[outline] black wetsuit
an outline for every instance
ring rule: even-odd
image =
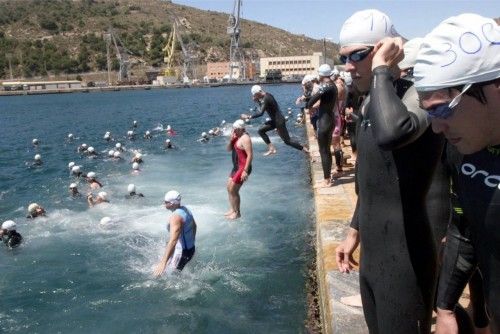
[[[402,80],[393,81],[388,67],[382,66],[375,69],[369,96],[363,103],[357,135],[358,147],[356,182],[358,198],[351,226],[359,231],[361,244],[360,287],[365,317],[370,333],[429,333],[430,329],[436,281],[436,252],[431,228],[426,210],[426,196],[430,186],[434,171],[441,155],[444,143],[443,137],[432,132],[425,112],[418,107],[418,99],[415,88],[411,87],[402,95],[397,95]]]
[[[349,118],[346,118],[346,127],[350,142],[351,148],[353,153],[357,152],[356,130],[357,126],[359,117],[359,108],[361,104],[362,100],[362,96],[354,87],[350,87],[346,103],[346,108],[352,108],[353,111]]]
[[[265,93],[264,97],[260,103],[260,110],[256,113],[250,116],[253,119],[262,116],[266,112],[267,112],[271,120],[263,125],[258,131],[259,135],[261,136],[265,143],[269,145],[271,143],[269,138],[266,132],[271,131],[269,130],[277,129],[279,135],[282,139],[286,145],[292,146],[298,150],[302,150],[303,146],[291,140],[285,123],[285,119],[281,113],[278,104],[274,98],[270,93]]]
[[[317,138],[324,176],[325,179],[330,179],[331,174],[332,160],[331,149],[332,135],[334,127],[334,109],[337,98],[337,90],[336,85],[332,82],[321,85],[317,93],[312,96],[311,97],[307,104],[307,108],[311,108],[319,100],[321,100],[318,110],[317,125]]]
[[[10,248],[13,248],[19,246],[19,245],[22,241],[23,238],[22,237],[18,232],[14,230],[11,230],[2,236],[3,243]]]
[[[465,224],[451,225],[447,235],[447,242],[439,284],[437,306],[443,309],[453,310],[467,282],[478,266],[483,276],[485,298],[491,318],[490,325],[493,333],[500,333],[500,146],[484,149],[471,155],[449,154],[448,158],[454,169],[455,180],[454,189],[465,218]]]

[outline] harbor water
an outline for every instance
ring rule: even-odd
[[[279,151],[274,157],[262,157],[267,147],[256,133],[265,116],[252,121],[248,129],[254,144],[253,172],[241,190],[241,220],[227,221],[222,215],[228,210],[226,183],[231,167],[231,154],[225,150],[228,135],[213,138],[206,144],[197,142],[200,133],[218,125],[224,119],[230,124],[252,106],[249,86],[177,89],[5,97],[0,98],[0,221],[15,220],[24,240],[21,246],[12,250],[0,245],[0,333],[299,333],[305,331],[307,266],[314,254],[310,244],[313,227],[313,209],[307,158],[303,153],[285,145],[274,131],[270,136]],[[166,227],[170,213],[163,205],[163,195],[172,188],[181,191],[185,205],[193,212],[198,225],[196,255],[181,273],[167,274],[158,279],[153,278],[152,271],[163,254],[168,235]],[[84,196],[91,190],[81,180],[78,186],[83,197],[74,199],[69,196],[68,185],[76,180],[69,175],[68,164],[72,160],[85,172],[95,171],[111,201],[89,209]],[[292,106],[294,117],[287,124],[292,139],[305,142],[304,129],[292,126],[298,110],[292,103],[300,92],[299,85],[265,86],[277,99],[284,113]],[[47,209],[47,217],[27,219],[27,205],[35,201]],[[93,146],[101,155],[94,160],[80,155],[75,151],[81,142]],[[125,148],[123,162],[107,159],[107,151],[120,141]],[[139,173],[133,173],[130,162],[134,150],[140,150],[144,160]],[[167,123],[177,132],[171,139],[177,149],[163,150]],[[125,199],[128,183],[134,183],[145,198]],[[138,121],[136,141],[127,140],[126,135],[134,120]],[[31,164],[36,153],[41,154],[43,165],[34,168]],[[103,226],[98,223],[103,216],[111,216],[113,223]],[[108,143],[102,137],[109,130],[115,141]],[[149,141],[141,137],[149,129],[154,137]],[[31,144],[33,137],[41,140],[38,149]],[[75,141],[67,141],[68,132],[74,134]]]

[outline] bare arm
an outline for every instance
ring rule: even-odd
[[[253,149],[251,140],[249,135],[247,134],[242,137],[241,143],[245,152],[247,155],[246,163],[244,169],[242,173],[242,178],[244,181],[248,179],[248,174],[253,158]]]
[[[230,140],[227,144],[226,149],[228,152],[232,151],[234,143],[235,137],[234,131],[233,129],[230,136]]]
[[[169,222],[170,226],[170,237],[165,249],[165,253],[160,262],[156,267],[154,271],[154,277],[160,277],[166,268],[168,261],[172,256],[174,252],[176,244],[179,238],[181,230],[182,224],[182,218],[177,215],[172,215]]]

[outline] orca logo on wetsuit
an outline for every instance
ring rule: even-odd
[[[497,188],[500,189],[500,175],[490,175],[487,171],[483,170],[476,170],[476,166],[470,163],[464,163],[461,167],[461,171],[463,175],[469,176],[473,179],[477,174],[484,176],[484,184],[489,187],[493,188]]]

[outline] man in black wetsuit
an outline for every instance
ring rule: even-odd
[[[436,254],[433,236],[426,208],[426,198],[436,166],[440,158],[444,142],[443,137],[432,133],[425,111],[419,108],[416,91],[411,82],[400,80],[397,64],[403,57],[402,42],[388,16],[377,10],[365,10],[356,13],[345,22],[340,33],[340,55],[352,77],[353,83],[361,93],[369,93],[361,106],[356,173],[357,203],[347,238],[336,250],[336,257],[340,272],[347,272],[351,269],[352,253],[361,242],[360,287],[364,314],[370,333],[430,333],[436,278]]]
[[[323,186],[327,187],[331,186],[331,173],[332,161],[331,148],[332,136],[334,125],[334,110],[337,99],[337,87],[330,77],[332,74],[332,69],[328,64],[324,64],[319,67],[320,89],[312,96],[307,103],[306,108],[310,109],[320,100],[316,125],[317,125],[317,138],[321,160],[324,177]]]
[[[486,300],[491,317],[490,324],[492,333],[500,333],[500,108],[500,28],[494,20],[473,14],[463,14],[444,21],[426,36],[418,54],[414,70],[415,84],[422,106],[427,110],[435,132],[444,134],[450,144],[456,147],[460,154],[449,155],[448,159],[454,168],[456,180],[454,187],[467,224],[464,228],[450,228],[447,234],[447,243],[444,253],[444,263],[440,278],[437,297],[438,314],[436,331],[442,333],[454,333],[458,331],[453,311],[465,285],[477,266],[483,275]],[[469,230],[469,235],[464,234]]]
[[[19,245],[22,241],[22,236],[16,230],[16,224],[13,220],[10,220],[3,222],[0,229],[0,239],[4,244],[10,248],[13,248],[19,246]]]
[[[254,101],[260,103],[260,110],[253,115],[241,114],[241,117],[244,121],[262,116],[266,112],[267,112],[271,120],[263,125],[258,132],[264,141],[268,146],[268,151],[263,155],[266,156],[276,153],[276,149],[266,133],[274,129],[277,129],[278,135],[281,137],[285,144],[291,146],[296,149],[308,153],[307,148],[298,143],[291,140],[285,123],[285,119],[281,113],[277,102],[271,94],[263,91],[259,85],[254,85],[251,89]]]

